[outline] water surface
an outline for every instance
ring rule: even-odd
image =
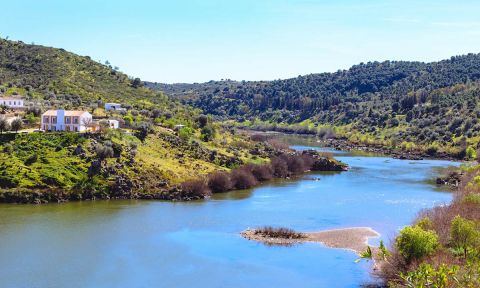
[[[316,231],[325,229],[358,226],[371,227],[382,234],[381,239],[388,242],[401,227],[410,223],[421,209],[450,202],[452,195],[429,183],[436,174],[437,168],[457,164],[452,162],[427,160],[423,161],[396,160],[391,158],[343,153],[335,153],[336,157],[352,166],[350,171],[338,173],[311,173],[299,180],[276,181],[255,189],[215,195],[212,200],[184,203],[133,201],[110,201],[57,204],[38,206],[0,205],[0,287],[224,287],[356,287],[374,280],[369,274],[369,263],[353,263],[357,256],[349,251],[326,248],[314,243],[304,244],[291,247],[271,247],[241,238],[238,233],[246,228],[266,225],[284,226],[303,231]],[[312,148],[304,144],[297,149]]]

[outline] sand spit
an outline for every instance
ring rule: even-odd
[[[357,253],[359,253],[366,250],[368,245],[368,239],[378,237],[381,235],[369,227],[355,227],[351,228],[328,230],[317,232],[305,232],[299,233],[304,237],[298,238],[291,238],[269,237],[257,232],[260,230],[254,229],[249,229],[242,232],[241,234],[244,238],[261,242],[270,245],[290,245],[307,242],[313,242],[320,243],[327,247],[334,248],[351,250]]]

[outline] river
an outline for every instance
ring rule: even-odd
[[[218,194],[209,200],[186,203],[147,201],[102,201],[32,206],[1,204],[0,209],[0,287],[50,287],[310,287],[356,287],[376,280],[369,274],[370,262],[355,263],[357,256],[351,251],[327,248],[315,243],[302,244],[291,247],[268,246],[243,239],[238,233],[247,228],[267,225],[288,227],[301,231],[315,231],[334,228],[368,226],[381,233],[380,239],[371,239],[370,244],[377,244],[381,238],[389,244],[397,231],[412,221],[420,210],[450,202],[453,195],[437,187],[431,181],[437,174],[440,167],[459,165],[453,162],[433,160],[413,161],[352,153],[335,152],[334,157],[350,165],[350,171],[335,173],[312,173],[295,180],[275,181],[251,190]],[[314,147],[316,142],[308,140],[293,143],[298,150]]]

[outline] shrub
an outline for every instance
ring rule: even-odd
[[[254,165],[251,170],[252,175],[259,181],[265,181],[269,180],[273,178],[273,170],[271,166],[269,165]]]
[[[289,239],[301,239],[306,237],[304,234],[296,232],[294,230],[287,228],[275,228],[267,226],[268,227],[264,227],[253,230],[255,235],[260,235],[266,237],[276,238]]]
[[[418,226],[410,227],[412,226],[407,226],[401,230],[399,235],[396,240],[396,245],[399,250],[400,254],[403,256],[407,263],[410,263],[411,261],[420,259],[423,257],[431,255],[437,248],[439,244],[437,235],[434,231],[428,230],[424,230]]]
[[[184,195],[183,196],[204,198],[209,195],[210,195],[210,191],[204,180],[195,180],[193,181],[189,181],[182,184],[181,184],[180,188],[182,192]]]
[[[194,130],[192,128],[188,127],[184,127],[180,129],[178,133],[180,138],[187,140],[191,138],[194,133]]]
[[[213,140],[215,137],[216,132],[214,128],[210,126],[206,126],[201,129],[201,139],[206,142]]]
[[[433,228],[433,224],[429,217],[425,217],[421,219],[414,225],[423,229],[424,230],[432,230]]]
[[[232,182],[228,173],[222,172],[216,172],[218,173],[211,174],[208,179],[208,186],[213,193],[219,193],[228,191],[232,189],[233,187]]]
[[[259,134],[253,134],[255,135],[251,135],[250,138],[252,141],[259,142],[263,142],[267,141],[268,138],[267,135]]]
[[[95,147],[95,149],[97,156],[98,159],[103,160],[107,158],[110,158],[114,156],[114,151],[112,147],[107,145],[97,144]]]
[[[33,163],[37,162],[38,158],[38,157],[37,153],[35,153],[33,154],[26,159],[24,163],[28,166],[33,164]]]
[[[233,187],[240,190],[245,189],[251,188],[257,184],[257,182],[255,178],[250,171],[248,171],[245,169],[236,169],[231,172],[230,179],[231,177]]]
[[[21,119],[18,118],[14,119],[11,123],[11,130],[17,132],[18,132],[18,130],[22,129],[23,125],[23,123]]]
[[[477,158],[476,151],[474,147],[470,146],[466,149],[466,156],[468,159],[472,159],[472,160]]]
[[[288,166],[285,160],[279,157],[276,157],[271,160],[271,166],[275,177],[280,178],[284,178],[289,176],[289,173]]]
[[[200,115],[197,119],[198,126],[199,128],[203,128],[207,126],[208,122],[208,118],[207,116],[202,114],[203,115]]]
[[[476,223],[473,221],[465,219],[458,215],[451,221],[451,243],[452,247],[463,250],[464,257],[467,258],[468,249],[476,247],[479,243],[480,238],[480,234],[476,227]]]
[[[469,193],[471,194],[467,194],[462,200],[463,203],[470,204],[476,204],[476,205],[480,204],[480,194],[474,193]]]

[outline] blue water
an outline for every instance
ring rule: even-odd
[[[250,287],[355,287],[374,281],[369,272],[369,263],[354,263],[357,256],[349,251],[326,248],[314,243],[297,245],[292,247],[272,247],[243,239],[238,233],[247,228],[267,225],[288,227],[302,231],[315,231],[333,228],[367,226],[381,233],[381,239],[389,243],[399,229],[410,223],[421,209],[450,202],[452,195],[430,184],[438,168],[458,164],[453,162],[428,160],[422,161],[396,160],[391,158],[362,156],[346,153],[336,153],[336,158],[349,164],[351,168],[348,172],[310,174],[299,180],[279,181],[251,190],[218,194],[211,200],[187,203],[124,201],[89,202],[38,206],[0,205],[0,287]],[[378,243],[379,239],[371,239],[372,244]],[[297,146],[298,150],[310,147]]]

